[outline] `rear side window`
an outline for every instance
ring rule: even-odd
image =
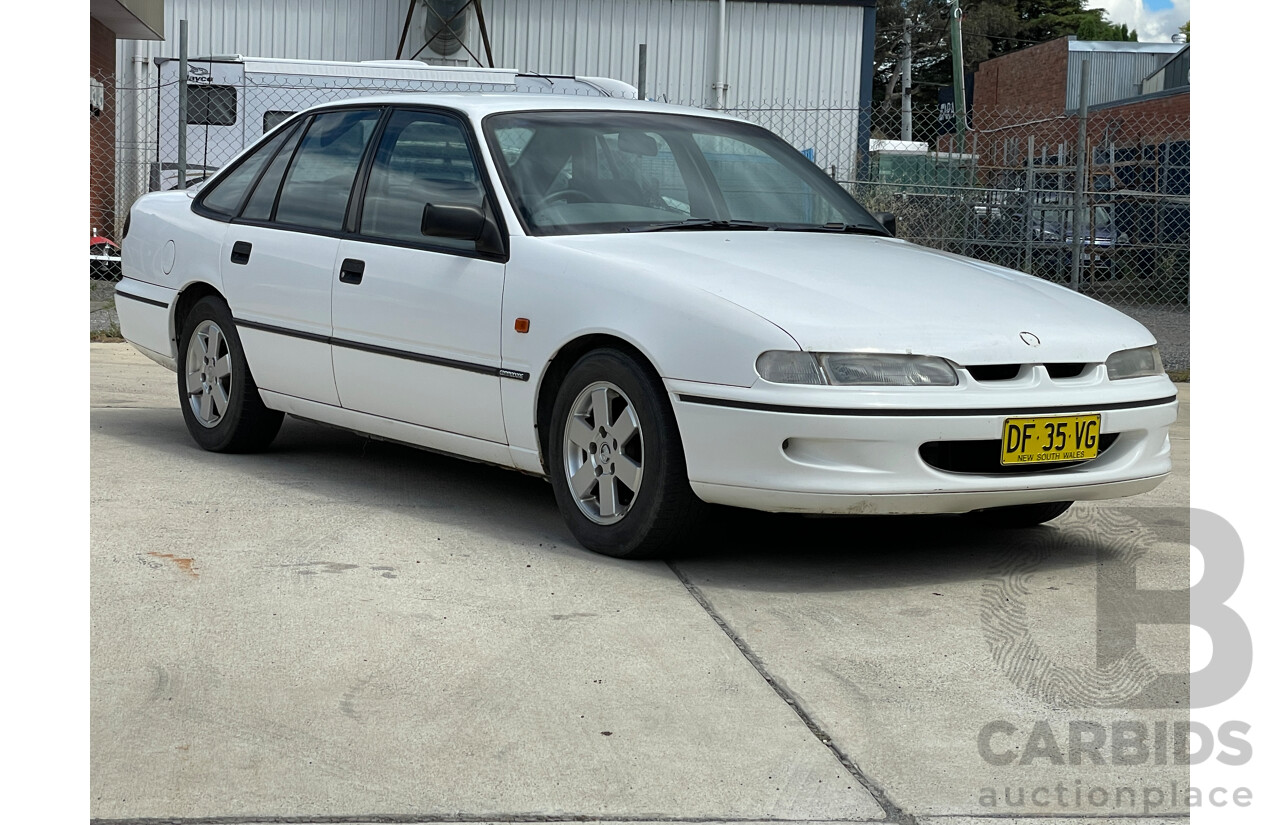
[[[282,147],[272,160],[255,187],[241,214],[242,218],[253,220],[266,221],[270,220],[280,186],[301,134],[301,128],[295,126],[288,131]]]
[[[366,146],[380,116],[380,110],[344,110],[324,113],[314,117],[301,141],[285,176],[275,215],[277,222],[318,230],[341,231],[353,183]]]
[[[188,86],[188,125],[234,125],[237,120],[237,104],[236,87],[228,85],[201,84]]]
[[[229,217],[237,213],[246,194],[261,170],[275,154],[277,150],[289,135],[281,133],[254,150],[229,173],[215,182],[202,193],[200,202],[205,208]]]

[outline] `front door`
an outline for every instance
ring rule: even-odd
[[[442,112],[408,109],[392,112],[375,151],[355,224],[356,234],[340,241],[333,277],[333,364],[339,397],[344,408],[505,445],[499,381],[501,305],[505,264],[477,251],[476,241],[451,237],[431,221],[431,207],[486,209],[485,189],[468,130],[460,119]]]

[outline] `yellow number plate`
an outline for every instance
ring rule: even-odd
[[[1101,415],[1089,415],[1046,418],[1012,418],[1004,420],[1001,461],[1002,465],[1030,465],[1093,459],[1097,457]]]

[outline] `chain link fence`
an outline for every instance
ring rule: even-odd
[[[951,110],[916,106],[908,117],[897,109],[782,104],[741,106],[728,112],[761,125],[784,137],[873,211],[894,213],[899,238],[1022,271],[1064,285],[1116,307],[1147,325],[1158,336],[1167,367],[1179,373],[1190,369],[1190,119],[1165,106],[1113,105],[1081,115],[985,109],[974,112],[967,124],[957,124]]]
[[[873,211],[894,213],[899,238],[1016,269],[1081,291],[1138,318],[1156,333],[1170,369],[1189,369],[1190,132],[1188,119],[1134,106],[1114,106],[1089,112],[1082,129],[1078,114],[977,110],[959,135],[953,116],[938,107],[916,107],[908,119],[897,109],[781,103],[741,105],[727,112],[779,133]],[[246,72],[243,64],[191,60],[188,72],[185,147],[181,144],[178,60],[151,66],[146,81],[101,77],[91,124],[90,181],[92,234],[113,242],[120,237],[130,204],[146,192],[202,180],[293,112],[325,101],[404,91],[512,91],[510,80],[475,73],[472,82]],[[600,96],[601,88],[570,78],[519,75],[515,82],[518,91]],[[90,252],[117,254],[104,244]]]
[[[1189,305],[1190,167],[1189,125],[1185,120],[1128,115],[1121,119],[1099,112],[1091,116],[1081,150],[1077,115],[1048,116],[1019,112],[987,112],[975,117],[962,137],[940,109],[915,109],[904,141],[901,112],[852,108],[777,106],[736,108],[729,112],[778,132],[853,193],[869,210],[895,213],[900,238],[1024,271],[1066,285],[1114,304]]]

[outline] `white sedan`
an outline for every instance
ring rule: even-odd
[[[898,240],[836,183],[777,136],[757,126],[711,112],[642,102],[542,96],[461,94],[382,96],[315,107],[282,123],[197,190],[152,193],[134,203],[125,240],[117,304],[123,336],[176,374],[183,415],[194,441],[207,450],[233,452],[267,448],[287,414],[548,477],[567,525],[585,547],[622,558],[659,554],[688,534],[704,502],[781,512],[836,514],[976,513],[987,524],[1033,525],[1055,518],[1075,501],[1115,498],[1151,491],[1171,469],[1168,428],[1175,419],[1176,395],[1148,330],[1118,311],[1038,278]]]

